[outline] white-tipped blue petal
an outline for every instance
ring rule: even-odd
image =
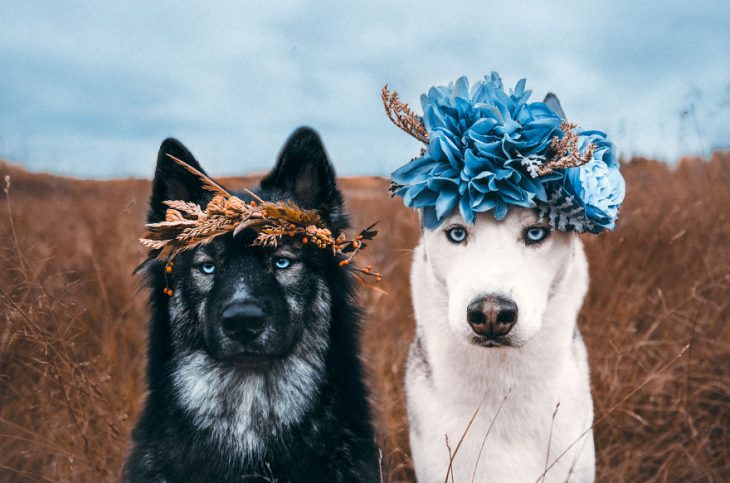
[[[469,202],[468,196],[461,198],[459,205],[459,209],[460,213],[466,222],[470,224],[474,224],[476,217],[476,213],[472,209]]]
[[[423,226],[427,229],[435,229],[441,224],[442,220],[437,217],[434,206],[428,206],[423,208],[422,213],[422,222]]]
[[[406,206],[411,206],[414,201],[423,190],[427,188],[427,184],[424,182],[417,185],[407,187],[403,195],[403,199]]]
[[[403,185],[412,184],[416,182],[423,181],[427,178],[430,172],[438,162],[427,156],[423,156],[413,160],[399,168],[391,174],[391,178],[396,184]]]
[[[508,212],[508,207],[506,203],[499,201],[496,205],[494,209],[494,215],[496,220],[499,221],[503,220],[506,216]]]
[[[410,203],[406,205],[413,208],[422,208],[428,206],[433,206],[438,198],[438,192],[427,189],[422,189],[419,193],[412,197]]]
[[[453,191],[444,190],[439,193],[439,196],[436,202],[435,206],[437,217],[442,218],[446,216],[451,212],[458,202],[460,197],[458,191],[455,190]]]
[[[469,82],[466,76],[461,76],[454,84],[453,93],[455,97],[461,98],[466,100],[470,100],[469,89]]]

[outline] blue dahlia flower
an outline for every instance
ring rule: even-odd
[[[491,211],[498,220],[504,219],[511,205],[534,209],[538,202],[547,202],[545,183],[560,177],[558,173],[535,179],[526,169],[526,159],[544,159],[552,138],[560,133],[561,117],[542,102],[527,103],[532,91],[525,90],[525,80],[520,80],[509,94],[505,93],[501,79],[495,72],[470,88],[465,76],[448,86],[434,87],[421,97],[425,126],[429,134],[429,143],[426,153],[392,173],[392,180],[398,187],[394,194],[403,197],[406,206],[423,209],[423,224],[428,228],[435,228],[457,207],[467,222],[474,222],[477,213]]]
[[[614,144],[608,140],[605,134],[599,131],[582,131],[579,136],[581,154],[589,143],[593,143],[595,147],[592,160],[586,164],[565,170],[562,187],[566,195],[571,197],[585,219],[581,220],[576,214],[571,215],[576,218],[570,222],[577,231],[590,231],[596,233],[608,228],[613,230],[618,214],[618,210],[625,197],[625,182],[619,170],[620,167],[616,157]]]
[[[395,195],[403,197],[406,206],[423,210],[422,222],[427,229],[437,228],[457,207],[466,222],[473,223],[478,213],[491,212],[497,221],[504,219],[512,206],[537,209],[556,230],[598,233],[606,228],[613,229],[626,190],[614,146],[601,131],[575,131],[575,124],[567,122],[549,106],[541,102],[528,102],[531,92],[525,89],[525,79],[520,80],[509,94],[505,92],[501,79],[495,72],[470,87],[465,76],[446,86],[433,87],[421,99],[424,116],[417,138],[428,144],[421,155],[392,173]],[[392,118],[388,102],[399,102],[384,89],[384,101],[391,120],[408,132],[407,127]],[[420,119],[408,109],[409,122],[421,123]]]

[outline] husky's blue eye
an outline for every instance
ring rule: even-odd
[[[279,257],[275,259],[275,264],[278,269],[284,269],[288,268],[291,264],[291,259],[284,257]]]
[[[215,272],[216,268],[215,264],[211,262],[204,262],[206,263],[202,263],[200,267],[202,272],[206,274],[212,274]]]
[[[524,239],[526,244],[533,244],[538,243],[542,241],[547,238],[550,233],[549,229],[545,227],[530,227],[525,230],[524,235]]]
[[[467,238],[467,233],[466,229],[460,226],[456,226],[447,230],[446,233],[448,240],[454,243],[458,244],[463,242]]]

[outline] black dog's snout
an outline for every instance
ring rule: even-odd
[[[221,315],[221,324],[224,334],[228,337],[243,344],[250,342],[257,338],[263,330],[266,322],[266,315],[263,309],[259,305],[252,303],[241,303],[228,306]]]
[[[476,299],[470,303],[467,309],[467,319],[472,329],[476,334],[493,339],[507,335],[511,331],[517,320],[517,306],[513,300],[505,297],[491,295]]]

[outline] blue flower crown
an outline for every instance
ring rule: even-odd
[[[392,193],[403,198],[406,206],[423,210],[422,222],[427,229],[437,228],[457,206],[465,221],[473,223],[478,213],[491,211],[497,220],[503,220],[512,206],[536,209],[554,230],[599,233],[605,229],[613,229],[625,194],[625,187],[614,145],[603,132],[578,130],[576,125],[568,122],[554,109],[544,102],[527,102],[532,92],[525,89],[525,78],[508,95],[504,90],[501,78],[495,72],[470,87],[466,76],[446,86],[432,87],[421,99],[423,118],[416,115],[385,85],[382,96],[387,114],[393,123],[426,145],[420,155],[392,173]]]

